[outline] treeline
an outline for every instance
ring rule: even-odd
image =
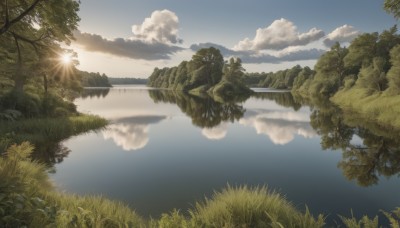
[[[340,46],[337,42],[329,51],[322,55],[315,66],[315,74],[306,80],[302,80],[302,85],[297,89],[300,93],[304,93],[310,95],[317,95],[332,96],[340,90],[347,90],[356,88],[363,89],[368,96],[374,93],[384,93],[398,94],[400,91],[398,81],[399,71],[397,69],[400,65],[398,59],[400,55],[400,35],[397,34],[397,26],[391,28],[380,33],[364,33],[353,40],[348,48]]]
[[[120,85],[137,84],[147,84],[148,80],[149,79],[137,78],[117,78],[109,77],[108,79],[110,83],[110,84],[115,85]]]
[[[242,81],[244,75],[244,71],[240,58],[231,58],[229,61],[225,62],[219,50],[213,47],[207,48],[201,49],[194,55],[190,61],[184,61],[175,67],[159,69],[157,67],[149,78],[148,83],[149,86],[153,87],[194,92],[207,92],[219,95],[230,95],[248,93],[246,94],[252,93],[250,89],[246,87]]]
[[[396,117],[400,116],[400,36],[397,32],[397,26],[393,27],[380,33],[364,33],[353,40],[348,47],[343,47],[337,42],[332,48],[319,58],[313,70],[307,67],[296,66],[290,69],[265,74],[265,79],[259,82],[259,86],[281,89],[291,89],[292,92],[305,97],[322,97],[329,98],[336,104],[343,109],[359,113],[364,118],[377,121],[382,125],[400,127],[400,119]]]
[[[296,89],[300,87],[304,81],[308,79],[316,73],[308,67],[303,67],[297,65],[290,69],[282,70],[272,73],[274,72],[266,73],[260,73],[260,80],[257,87],[268,87],[278,89]]]
[[[109,80],[108,76],[103,73],[103,74],[98,73],[100,72],[95,73],[93,72],[79,71],[79,74],[81,78],[82,84],[82,86],[87,87],[112,87],[109,81]]]

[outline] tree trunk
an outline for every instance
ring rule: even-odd
[[[44,85],[43,83],[45,94],[46,96],[48,93],[48,81],[46,73],[43,73],[43,77]]]
[[[16,67],[16,70],[14,76],[14,89],[17,93],[18,92],[22,93],[23,91],[24,82],[25,82],[23,73],[22,68],[22,57],[19,43],[17,38],[14,34],[14,38],[15,42],[17,48],[18,56]]]

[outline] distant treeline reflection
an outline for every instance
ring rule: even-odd
[[[85,89],[81,92],[80,97],[81,98],[85,99],[86,98],[103,98],[107,96],[110,90],[109,88],[91,88],[89,89]]]

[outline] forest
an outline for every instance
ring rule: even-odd
[[[78,71],[79,76],[80,74],[81,83],[83,87],[112,87],[108,76],[103,73],[103,74],[98,73],[100,72],[94,73],[95,72]]]

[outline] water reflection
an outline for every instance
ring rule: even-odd
[[[100,133],[105,140],[111,140],[123,150],[128,151],[143,149],[149,143],[149,132],[152,125],[158,124],[169,116],[174,116],[182,112],[191,119],[193,125],[201,128],[201,136],[211,140],[221,140],[226,138],[230,131],[235,131],[233,124],[237,124],[254,129],[257,134],[266,136],[273,143],[277,145],[287,145],[298,137],[305,139],[319,137],[322,150],[332,150],[341,152],[342,157],[337,166],[348,180],[356,182],[360,186],[378,185],[381,176],[389,178],[400,173],[400,140],[399,133],[381,127],[371,122],[360,119],[358,115],[344,114],[326,99],[320,99],[306,100],[287,92],[263,93],[256,93],[249,101],[272,101],[278,105],[275,107],[261,106],[272,102],[260,102],[252,107],[245,104],[246,98],[238,98],[227,101],[221,98],[215,98],[205,95],[199,96],[164,90],[139,90],[125,89],[118,89],[89,89],[84,91],[81,98],[102,98],[86,101],[90,104],[103,105],[97,108],[99,114],[112,120],[108,128]],[[51,166],[62,161],[71,151],[58,142],[49,142],[44,145],[36,145],[35,158]],[[309,109],[311,113],[305,112],[304,109]],[[172,108],[166,105],[172,104]],[[90,111],[94,109],[90,105]],[[159,105],[154,106],[153,102]]]
[[[43,142],[43,143],[36,145],[35,144],[35,149],[32,156],[34,157],[34,159],[39,161],[42,163],[46,164],[46,166],[50,168],[54,166],[56,164],[63,162],[66,157],[68,156],[71,151],[69,148],[65,147],[62,143],[58,142]]]
[[[224,138],[226,136],[228,128],[228,123],[221,123],[220,125],[210,128],[204,128],[202,131],[202,135],[211,140],[220,140]]]
[[[311,138],[317,136],[316,132],[311,128],[309,121],[309,117],[304,113],[299,113],[280,111],[258,110],[255,112],[248,112],[243,119],[240,120],[240,123],[246,126],[250,126],[254,128],[258,134],[263,134],[269,137],[270,140],[275,144],[284,145],[292,141],[295,135],[303,136],[305,138]]]
[[[303,106],[300,102],[296,101],[291,93],[287,91],[282,91],[284,92],[271,92],[255,93],[252,97],[263,100],[269,100],[273,101],[281,106],[289,108],[293,108],[296,112],[297,111]]]
[[[348,113],[344,115],[341,110],[336,107],[327,100],[317,100],[312,103],[311,125],[321,137],[321,145],[323,149],[340,149],[342,152],[342,160],[338,163],[338,167],[343,171],[343,175],[349,180],[355,180],[359,186],[369,186],[378,184],[379,180],[379,176],[390,177],[400,172],[400,142],[398,136],[398,132],[383,130],[385,129],[370,122],[361,119]],[[356,138],[360,140],[353,140]]]
[[[104,98],[109,94],[110,90],[109,88],[87,88],[82,91],[80,95],[80,98],[86,99],[87,98]]]
[[[243,116],[246,111],[241,104],[237,104],[235,99],[227,103],[218,102],[211,97],[206,95],[202,96],[196,96],[180,92],[164,90],[149,90],[149,95],[153,100],[156,103],[162,102],[176,104],[180,109],[184,113],[192,119],[193,125],[203,128],[213,128],[221,124],[221,122],[232,122],[237,121]]]
[[[126,151],[138,150],[146,146],[149,140],[148,131],[149,133],[149,125],[158,123],[167,117],[165,116],[135,116],[133,117],[121,118],[113,121],[107,128],[106,130],[102,132],[103,136],[105,140],[111,139],[119,146]]]

